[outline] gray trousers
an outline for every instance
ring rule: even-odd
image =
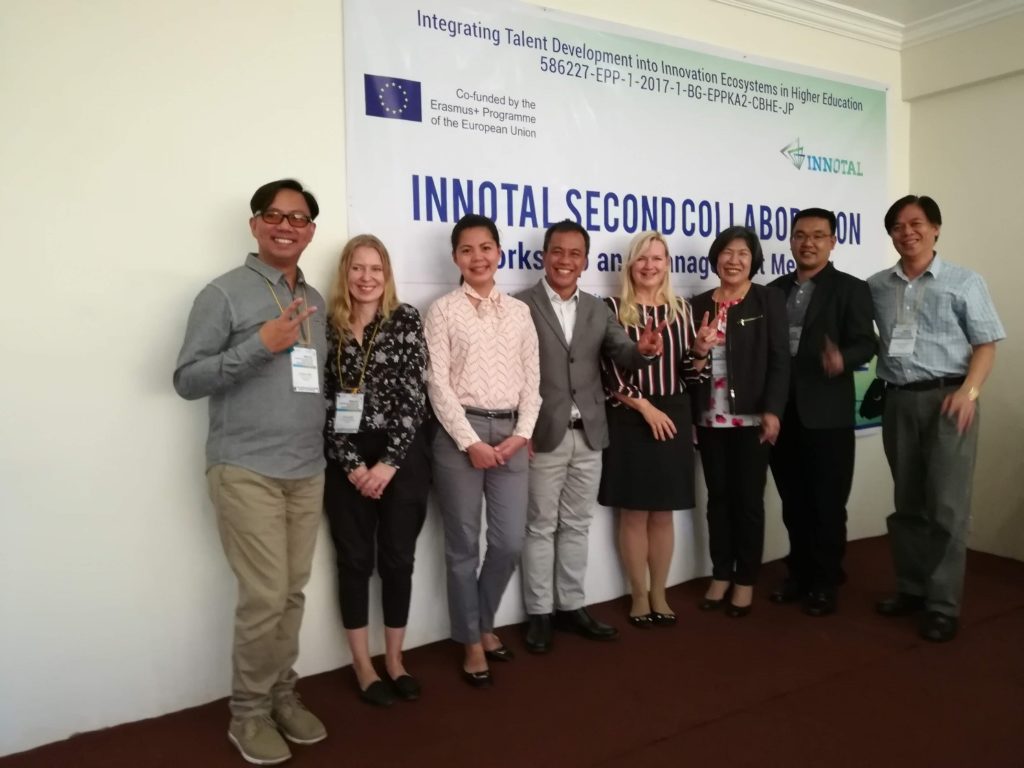
[[[980,412],[976,411],[972,426],[961,436],[954,421],[940,412],[942,400],[956,389],[949,387],[919,392],[892,389],[887,393],[882,425],[884,450],[894,479],[895,512],[886,519],[899,592],[925,597],[927,610],[954,616],[959,616],[963,585],[972,486]]]
[[[525,543],[522,557],[524,602],[527,613],[533,615],[549,614],[556,608],[560,610],[575,610],[585,605],[584,583],[588,556],[588,535],[601,476],[602,452],[588,447],[583,430],[568,429],[560,444],[553,451],[536,454],[530,463],[529,502]]]
[[[506,465],[484,470],[474,468],[445,430],[439,429],[433,443],[434,483],[444,524],[448,600],[452,639],[462,644],[479,643],[481,634],[493,631],[495,614],[520,556],[525,532],[528,485],[528,455],[525,446]],[[495,446],[513,433],[514,421],[467,415],[470,423],[482,441]],[[482,567],[480,561],[481,499],[486,499],[487,545]]]

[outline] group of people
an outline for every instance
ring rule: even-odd
[[[494,283],[502,249],[494,221],[471,213],[454,225],[450,243],[460,285],[433,303],[425,315],[398,300],[388,249],[373,235],[354,236],[343,248],[328,303],[306,281],[297,263],[316,230],[317,200],[296,181],[284,178],[261,186],[250,200],[250,228],[258,246],[244,264],[207,284],[194,302],[174,376],[175,389],[186,399],[211,398],[206,477],[225,553],[238,581],[229,738],[248,762],[275,765],[291,756],[287,742],[310,744],[326,738],[326,728],[295,694],[298,634],[320,514],[326,512],[337,558],[339,602],[359,692],[372,705],[419,698],[421,686],[403,665],[402,647],[409,610],[415,548],[432,486],[443,521],[451,638],[464,646],[462,677],[475,688],[492,684],[490,663],[511,661],[513,653],[495,632],[495,611],[520,562],[529,652],[550,651],[555,628],[603,641],[619,633],[587,612],[584,587],[590,522],[597,502],[618,509],[618,545],[631,596],[628,624],[641,630],[676,623],[665,593],[674,545],[673,510],[695,507],[694,441],[706,482],[711,581],[698,607],[737,618],[750,614],[764,538],[764,491],[769,466],[779,489],[790,545],[787,580],[770,595],[774,602],[801,602],[807,615],[822,616],[836,611],[854,460],[854,371],[875,356],[886,391],[882,438],[895,483],[895,512],[888,518],[898,593],[876,607],[888,617],[925,612],[920,631],[928,640],[950,640],[957,631],[977,424],[977,399],[1004,333],[981,277],[934,255],[942,218],[933,200],[909,195],[893,204],[884,221],[901,261],[865,282],[833,267],[836,219],[828,209],[808,208],[795,215],[790,240],[797,269],[766,286],[753,282],[765,259],[754,232],[731,226],[714,239],[708,258],[720,285],[687,301],[673,293],[668,243],[658,232],[641,232],[631,242],[618,295],[603,300],[578,289],[590,246],[588,231],[569,219],[552,225],[543,236],[544,277],[513,297]],[[384,669],[374,668],[368,646],[369,580],[375,566],[380,576],[385,632]]]

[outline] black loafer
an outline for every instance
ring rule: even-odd
[[[485,670],[477,672],[470,672],[464,669],[462,671],[462,677],[465,682],[475,688],[482,688],[491,686],[492,680],[490,670]]]
[[[788,579],[786,579],[780,586],[769,595],[769,600],[774,603],[779,604],[786,604],[795,602],[801,599],[804,595],[805,591],[798,582]]]
[[[931,611],[926,613],[921,623],[920,630],[921,637],[932,642],[948,642],[956,636],[958,629],[958,618]]]
[[[646,614],[637,616],[631,615],[628,618],[629,624],[634,627],[641,629],[650,629],[654,624],[653,616],[650,614]]]
[[[677,621],[677,616],[673,613],[666,613],[652,612],[649,616],[655,626],[666,627],[671,627],[676,625]]]
[[[509,648],[504,645],[502,645],[495,649],[489,650],[485,649],[484,654],[487,659],[498,662],[508,662],[514,659],[514,654]]]
[[[407,674],[402,675],[397,678],[391,678],[385,670],[383,679],[390,684],[397,697],[406,701],[415,701],[421,696],[421,686],[415,678]]]
[[[551,618],[549,614],[529,615],[528,624],[525,640],[525,644],[528,652],[535,654],[547,653],[551,648],[553,632]]]
[[[366,689],[360,691],[360,698],[365,702],[372,705],[382,707],[389,707],[394,703],[395,697],[390,686],[381,680],[376,680],[369,685]]]
[[[619,633],[617,629],[593,618],[585,607],[568,611],[557,610],[555,616],[554,625],[557,629],[574,632],[588,639],[605,641],[615,639]]]
[[[888,617],[899,617],[908,616],[924,609],[925,601],[922,596],[912,595],[905,593],[899,593],[891,598],[881,601],[876,604],[876,611],[881,615]]]
[[[837,606],[835,593],[826,591],[813,591],[806,596],[802,610],[805,614],[810,616],[817,617],[825,616],[835,612]]]

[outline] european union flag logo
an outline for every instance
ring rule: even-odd
[[[370,116],[422,122],[421,91],[421,84],[415,81],[391,77],[364,74],[366,114]]]

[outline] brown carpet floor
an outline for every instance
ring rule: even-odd
[[[379,710],[358,701],[348,667],[304,679],[299,686],[306,703],[326,721],[331,737],[314,747],[295,747],[289,766],[497,768],[599,766],[606,768],[705,766],[1024,766],[1024,563],[971,552],[961,633],[953,643],[934,645],[919,639],[913,619],[886,619],[873,614],[873,603],[890,590],[893,578],[885,538],[852,542],[845,565],[851,580],[842,590],[839,613],[818,620],[801,614],[798,607],[771,605],[766,595],[784,573],[780,562],[766,565],[752,615],[738,620],[696,611],[704,580],[678,585],[669,594],[680,619],[676,628],[641,631],[625,625],[625,598],[592,607],[594,615],[620,627],[620,640],[601,644],[559,632],[552,653],[534,657],[524,652],[521,627],[505,627],[500,634],[518,656],[511,664],[492,665],[496,685],[486,690],[471,689],[458,678],[460,648],[446,641],[408,651],[407,664],[425,686],[422,700]],[[226,738],[227,708],[222,700],[165,716],[90,733],[0,759],[0,768],[221,768],[245,765]]]

